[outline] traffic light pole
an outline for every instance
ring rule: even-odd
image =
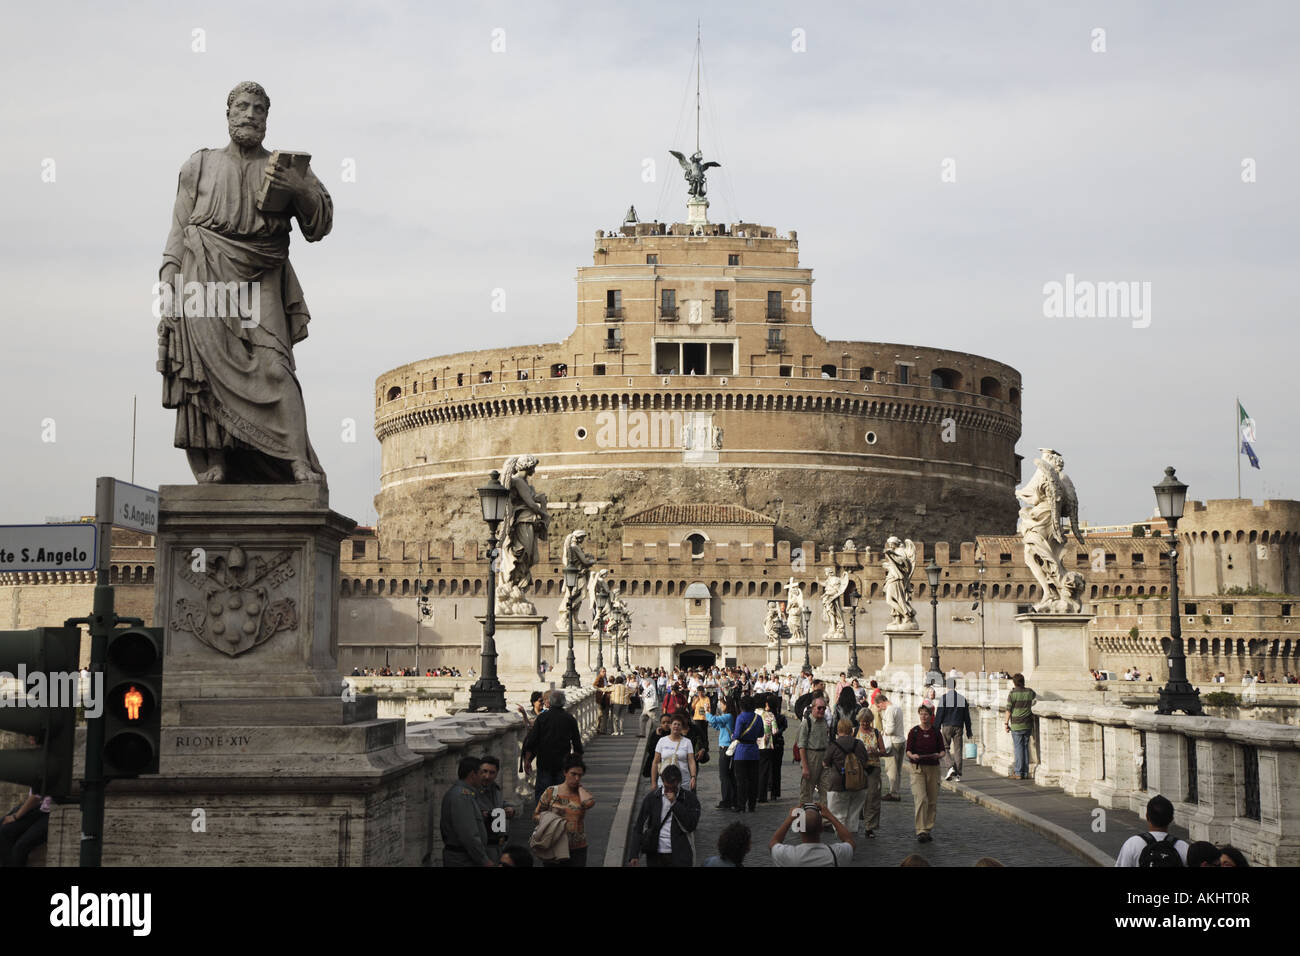
[[[99,687],[102,693],[107,693],[104,676],[109,636],[119,623],[144,627],[144,622],[136,618],[118,618],[114,606],[114,588],[110,585],[109,565],[111,553],[112,511],[112,486],[110,480],[100,479],[97,484],[96,511],[98,534],[98,550],[92,615],[88,618],[69,619],[65,625],[84,624],[89,626],[91,638],[90,672],[92,688]],[[85,758],[85,774],[81,784],[82,819],[79,862],[81,867],[97,867],[101,866],[105,792],[105,782],[103,774],[103,753],[105,741],[104,716],[94,718],[87,717],[87,742]]]

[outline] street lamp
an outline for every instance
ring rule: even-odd
[[[856,582],[851,581],[843,594],[843,606],[851,612],[851,628],[852,638],[850,664],[846,675],[851,678],[863,677],[863,672],[859,665],[856,643],[856,620],[858,609],[858,601],[859,597],[856,587]]]
[[[978,608],[980,615],[981,645],[981,678],[987,674],[986,659],[985,628],[985,592],[984,575],[986,571],[986,559],[981,555],[978,561],[979,566],[978,571],[979,575],[978,582]]]
[[[782,664],[781,641],[783,632],[788,632],[788,627],[785,614],[781,614],[777,624],[776,633],[776,640],[777,646],[776,651],[776,662],[774,670],[779,672],[782,668]]]
[[[489,712],[506,712],[505,689],[497,677],[495,635],[496,560],[498,555],[496,534],[507,510],[509,492],[499,482],[499,471],[492,470],[488,483],[478,489],[483,517],[489,528],[488,549],[489,560],[487,598],[488,602],[481,659],[481,676],[471,687],[469,710],[485,710]]]
[[[1166,467],[1164,480],[1154,486],[1159,512],[1169,526],[1171,538],[1170,554],[1171,582],[1170,588],[1171,636],[1171,651],[1168,659],[1169,681],[1159,692],[1156,714],[1169,715],[1180,710],[1191,716],[1198,716],[1203,714],[1198,689],[1192,687],[1187,678],[1186,665],[1178,602],[1177,554],[1178,542],[1176,527],[1178,521],[1183,515],[1187,486],[1176,479],[1174,467]]]
[[[937,607],[938,599],[937,592],[941,570],[932,556],[925,569],[931,592],[932,616],[932,650],[930,662],[930,670],[932,674],[938,674],[941,681],[943,673],[940,669],[937,628]]]
[[[810,639],[810,631],[812,612],[809,607],[805,606],[802,610],[801,614],[803,626],[803,631],[805,651],[805,660],[803,666],[803,672],[811,676],[812,670],[809,653]]]
[[[616,610],[614,616],[613,646],[615,658],[614,663],[617,672],[621,673],[622,669],[620,661],[620,638],[624,625],[624,620],[622,610]]]
[[[562,687],[580,687],[580,676],[576,668],[573,633],[574,629],[573,620],[574,608],[579,572],[579,568],[572,566],[566,566],[563,571],[563,579],[567,594],[568,640],[568,647],[567,666],[562,678]]]

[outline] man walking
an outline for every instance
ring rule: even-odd
[[[495,866],[487,851],[488,836],[479,804],[479,789],[481,782],[481,762],[479,757],[465,756],[459,760],[457,770],[458,782],[449,787],[442,800],[439,824],[444,847],[443,867]]]
[[[641,681],[642,707],[642,715],[638,737],[644,737],[655,729],[659,722],[659,702],[657,686],[652,676],[644,676]]]
[[[940,701],[936,717],[945,745],[952,759],[952,764],[944,779],[960,781],[963,758],[963,738],[972,736],[972,731],[968,701],[956,691],[956,678],[950,676],[946,681],[948,689]]]
[[[537,761],[534,804],[540,803],[542,794],[550,787],[564,782],[564,760],[571,752],[580,756],[584,750],[579,727],[575,718],[564,710],[566,698],[562,690],[551,690],[549,708],[538,717],[523,744],[526,773],[533,758]]]
[[[500,855],[509,835],[507,821],[516,815],[515,807],[506,803],[501,785],[497,781],[501,762],[496,756],[489,754],[480,758],[479,774],[480,780],[477,792],[477,801],[484,820],[487,853],[492,862],[499,863]]]
[[[1124,843],[1116,860],[1115,867],[1174,867],[1187,865],[1188,844],[1171,836],[1168,831],[1173,820],[1174,810],[1172,803],[1162,795],[1157,794],[1148,802],[1146,813],[1148,832],[1131,837]]]
[[[887,696],[882,691],[876,698],[876,705],[881,725],[880,729],[886,745],[890,780],[890,791],[881,798],[886,801],[900,802],[901,775],[905,748],[903,718],[901,710],[892,706]]]
[[[813,699],[802,721],[797,741],[800,749],[801,776],[800,789],[800,803],[812,803],[814,790],[818,792],[820,801],[825,803],[828,799],[823,782],[823,763],[829,741],[829,729],[825,717],[827,706],[825,699],[818,697]]]
[[[911,780],[915,809],[914,819],[918,842],[925,843],[931,842],[936,818],[939,789],[939,760],[944,751],[943,737],[934,724],[934,712],[922,703],[918,708],[920,724],[912,728],[906,739],[906,754],[911,766]]]
[[[1029,779],[1029,740],[1032,729],[1032,706],[1036,696],[1035,691],[1026,688],[1024,674],[1018,673],[1013,676],[1013,690],[1008,694],[1006,728],[1012,734],[1014,754],[1014,763],[1011,779]]]
[[[701,805],[693,790],[683,788],[681,771],[676,764],[667,764],[660,774],[661,786],[647,794],[643,801],[634,829],[633,852],[645,854],[647,867],[693,867],[695,849],[692,835],[698,825],[701,815]],[[638,856],[633,856],[630,862],[635,864]]]
[[[825,805],[819,804],[815,807],[794,807],[768,843],[774,865],[778,867],[834,867],[847,866],[851,863],[855,848],[855,839],[852,833]],[[796,820],[801,820],[803,829],[800,845],[788,845],[782,842]],[[839,838],[838,842],[823,844],[821,839],[825,822],[829,822]]]

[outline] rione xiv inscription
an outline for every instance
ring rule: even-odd
[[[298,612],[294,598],[277,596],[273,593],[296,575],[293,550],[285,550],[247,556],[241,547],[231,547],[226,555],[208,553],[209,570],[202,574],[185,567],[176,572],[178,579],[188,585],[192,595],[177,598],[170,627],[191,632],[204,644],[233,658],[263,643],[279,631],[298,628]]]

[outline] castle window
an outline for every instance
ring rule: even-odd
[[[438,380],[435,375],[432,379],[431,389],[437,390],[438,386]]]
[[[459,387],[463,386],[463,380],[464,376],[463,373],[457,373],[457,386]]]
[[[676,289],[663,289],[661,292],[661,306],[660,308],[661,318],[675,320],[678,316],[676,301]]]
[[[607,290],[607,296],[605,312],[605,318],[610,319],[622,319],[621,290]]]
[[[707,375],[707,367],[708,347],[707,343],[697,342],[682,343],[683,373],[689,375]]]
[[[783,319],[782,296],[780,291],[768,291],[767,296],[767,302],[766,319],[774,321],[780,321]]]
[[[792,365],[779,365],[778,372],[779,376],[784,377],[792,377]],[[771,331],[769,331],[769,340],[771,340]]]
[[[652,264],[650,265],[658,264],[658,254],[646,254],[646,264]]]
[[[1144,564],[1144,555],[1140,553],[1132,553],[1132,563],[1135,565],[1140,565]]]
[[[352,548],[352,560],[363,560],[365,557],[365,542],[362,540],[354,540],[351,542]]]
[[[703,548],[705,540],[702,534],[696,533],[687,537],[686,542],[691,546],[691,554],[693,558],[698,558],[703,556]]]
[[[567,363],[556,363],[551,366],[551,378],[567,377]]]
[[[1281,604],[1281,616],[1286,617],[1291,617],[1292,604]]]
[[[859,371],[859,377],[860,381],[873,381],[875,373],[873,368],[869,367],[861,367]]]
[[[1221,604],[1221,613],[1226,616],[1234,613],[1234,604]]]
[[[484,384],[490,384],[493,380],[493,372],[490,370],[483,370],[479,376],[479,383]]]
[[[837,367],[833,364],[825,364],[821,366],[821,377],[824,379],[835,379],[837,375]]]
[[[999,563],[1003,564],[1007,564],[1011,563],[1012,557],[1011,553],[999,553]]]
[[[740,266],[740,258],[739,254],[728,254],[728,266]]]
[[[980,394],[986,396],[1001,399],[1002,395],[1001,385],[996,378],[986,376],[980,380]]]
[[[1014,405],[1019,405],[1020,393],[1019,389],[1013,387],[1009,389],[1009,401]]]
[[[715,292],[713,315],[714,320],[726,320],[730,317],[729,294],[728,290],[717,289]]]
[[[400,397],[401,393],[401,387],[395,386],[388,390],[386,398],[387,401],[393,401]]]
[[[602,376],[606,374],[606,368],[605,364],[593,364],[593,375],[600,375]]]
[[[899,384],[909,384],[909,378],[910,366],[902,364],[896,364],[896,379]]]
[[[932,370],[929,383],[932,388],[955,390],[960,388],[962,383],[962,375],[955,370],[943,368]]]
[[[1185,603],[1184,608],[1184,614],[1189,615],[1195,615],[1197,612],[1197,604],[1193,603]]]
[[[524,381],[529,380],[529,374],[528,370],[524,369],[519,369],[517,372],[517,380]]]

